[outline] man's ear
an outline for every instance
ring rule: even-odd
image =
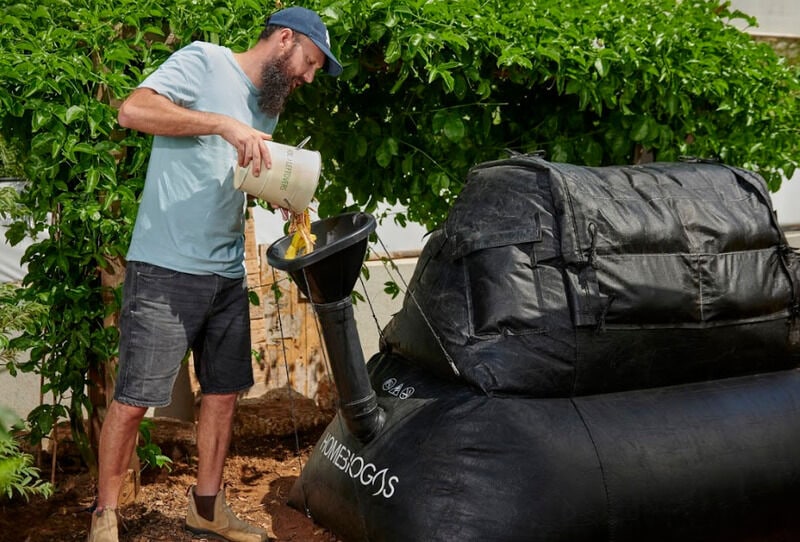
[[[294,33],[292,29],[287,28],[283,28],[279,30],[279,44],[282,49],[289,49],[293,46],[294,40]]]

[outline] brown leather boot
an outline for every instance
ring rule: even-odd
[[[112,509],[104,509],[98,512],[96,511],[92,513],[92,520],[87,542],[118,542],[118,525],[116,512]]]
[[[230,509],[226,504],[224,489],[217,494],[214,505],[214,516],[213,521],[208,521],[197,512],[194,496],[194,487],[189,490],[188,508],[185,529],[195,535],[210,536],[233,542],[264,542],[268,540],[266,531],[240,520]]]

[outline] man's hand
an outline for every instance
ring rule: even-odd
[[[271,157],[265,141],[273,139],[271,135],[252,128],[234,119],[229,118],[228,126],[219,134],[236,148],[238,157],[238,165],[243,168],[251,164],[251,174],[255,176],[259,176],[263,165],[267,169],[272,168]]]

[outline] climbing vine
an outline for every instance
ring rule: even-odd
[[[720,158],[725,162],[758,170],[776,191],[784,175],[791,178],[798,161],[799,73],[768,47],[730,25],[735,19],[753,20],[715,0],[647,0],[635,2],[539,0],[525,1],[466,0],[443,2],[377,0],[373,2],[317,2],[333,22],[334,43],[340,43],[345,63],[344,82],[321,93],[307,89],[286,118],[304,117],[303,110],[317,111],[312,121],[287,125],[293,141],[309,130],[333,165],[327,163],[323,208],[334,213],[346,200],[346,189],[352,193],[358,206],[371,208],[383,198],[409,206],[408,217],[431,226],[441,220],[461,186],[466,170],[477,162],[505,156],[505,149],[527,152],[543,149],[551,160],[593,165],[634,163],[637,148],[650,150],[657,160],[674,160],[683,155]]]

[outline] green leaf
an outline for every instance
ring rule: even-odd
[[[644,141],[648,137],[650,122],[647,117],[638,117],[634,123],[631,130],[631,140],[638,142]]]
[[[444,125],[444,133],[447,138],[453,142],[457,142],[464,138],[466,130],[463,120],[455,114],[451,115],[448,115]]]
[[[599,166],[602,164],[603,152],[603,148],[601,144],[593,139],[589,139],[587,138],[580,142],[579,149],[582,164],[593,166]]]
[[[389,295],[394,299],[400,294],[400,289],[397,283],[393,281],[388,281],[384,283],[384,292]]]
[[[92,169],[87,172],[86,179],[86,184],[85,191],[89,193],[93,193],[96,191],[100,176],[100,171],[96,169]]]
[[[569,162],[570,157],[571,153],[571,146],[566,142],[562,140],[557,142],[553,144],[550,154],[551,156],[551,160],[555,162]]]
[[[84,106],[73,105],[66,110],[65,118],[64,120],[65,124],[71,124],[74,120],[82,118],[84,115],[86,110]]]
[[[376,151],[375,156],[376,160],[381,167],[386,168],[391,162],[394,156],[398,154],[399,147],[397,141],[393,138],[386,138],[381,143]]]
[[[40,407],[35,411],[35,415],[33,419],[36,425],[43,435],[49,434],[54,425],[55,421],[49,409]]]
[[[389,43],[386,49],[384,57],[386,63],[391,64],[397,61],[400,57],[401,52],[400,45],[398,40],[393,38]]]
[[[80,142],[71,147],[71,152],[79,152],[89,154],[98,154],[95,148],[92,144],[85,142]]]
[[[606,73],[606,69],[603,61],[601,58],[597,58],[594,63],[594,67],[598,73],[600,77],[604,77]]]
[[[32,129],[35,133],[38,131],[48,123],[51,118],[50,111],[43,108],[37,108],[34,112],[32,120]]]

